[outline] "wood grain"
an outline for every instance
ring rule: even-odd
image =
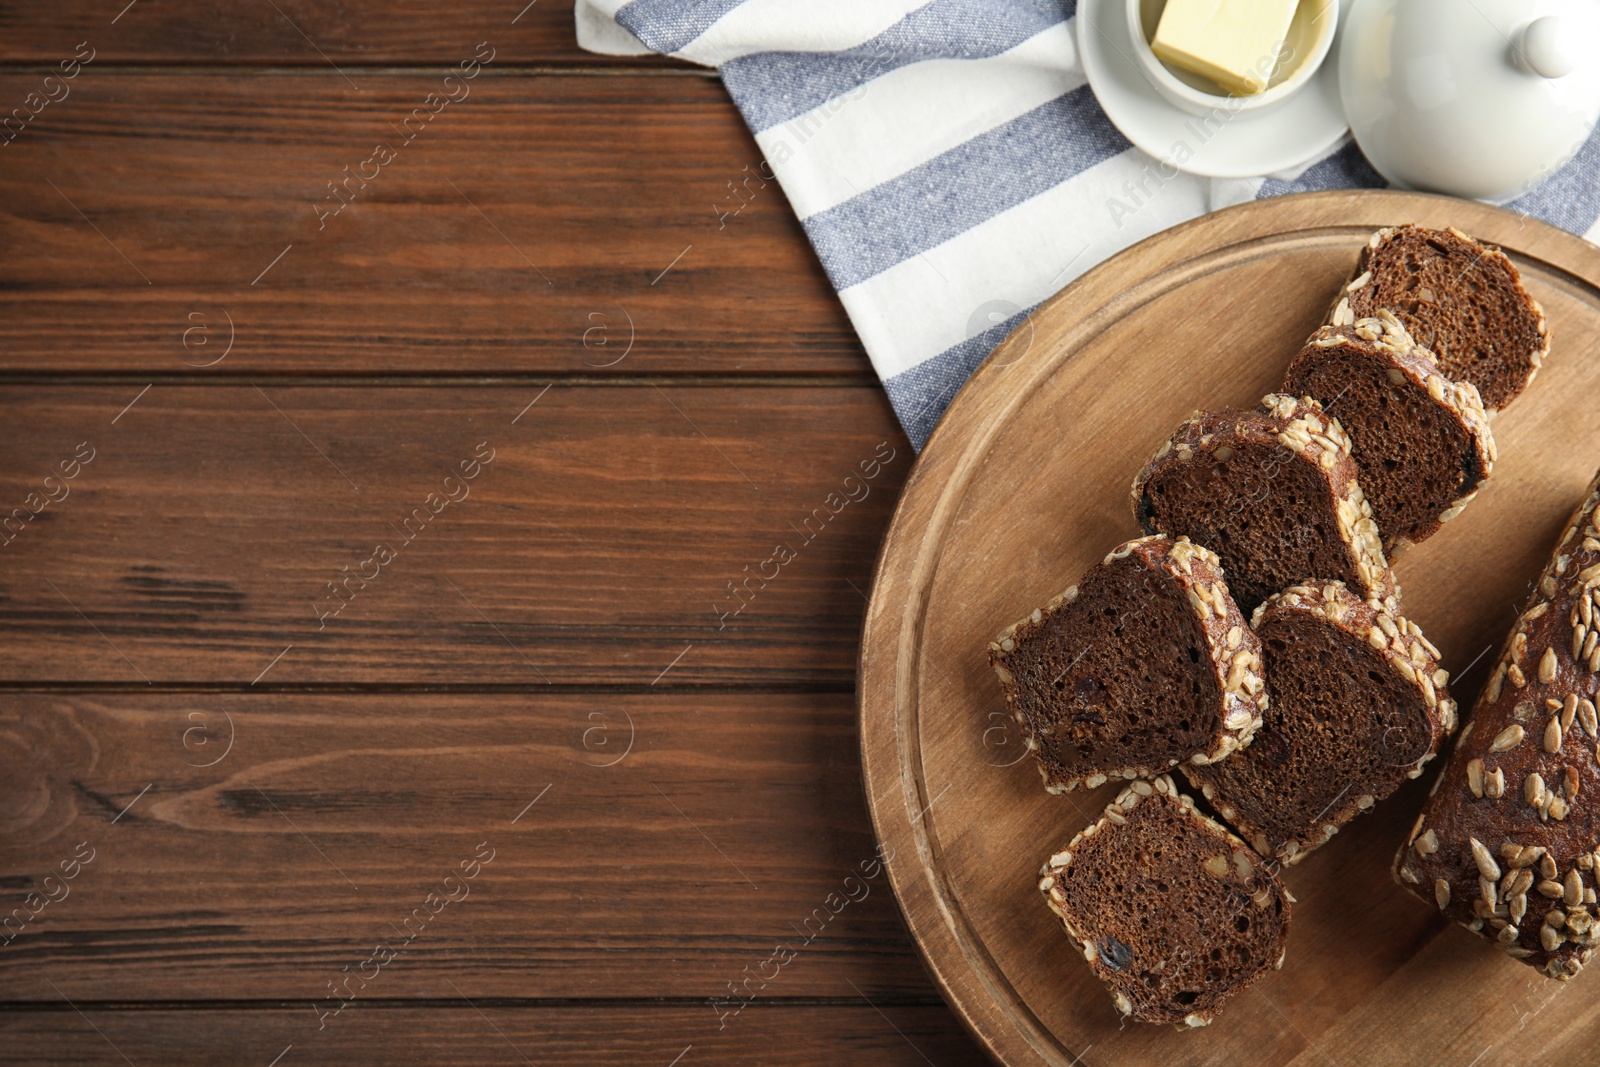
[[[338,77],[338,69],[415,64],[451,65],[481,41],[491,40],[509,63],[605,69],[622,65],[672,68],[680,63],[658,56],[608,57],[582,51],[576,44],[571,0],[540,0],[536,3],[467,0],[442,6],[414,0],[385,4],[346,3],[333,7],[297,0],[207,6],[202,10],[143,1],[118,14],[123,4],[18,5],[6,12],[6,34],[0,38],[0,64],[53,65],[86,39],[98,49],[97,64],[225,64],[234,68],[263,65],[304,67]]]
[[[704,1064],[753,1064],[806,1067],[829,1060],[897,1067],[953,1067],[988,1063],[944,1007],[856,1004],[779,1007],[753,1012],[719,1032],[702,1008],[640,1004],[521,1007],[479,1002],[472,1006],[456,1003],[425,1008],[391,1005],[350,1013],[320,1032],[309,1008],[219,1009],[181,1012],[168,1009],[106,1010],[90,1005],[81,1017],[63,1003],[60,1011],[13,1011],[0,1016],[0,1039],[15,1062],[54,1067],[121,1067],[162,1063],[225,1067],[246,1063],[265,1065],[282,1053],[278,1067],[388,1063],[525,1067],[529,1063],[697,1067]]]
[[[1405,611],[1442,650],[1465,707],[1483,681],[1480,654],[1502,639],[1563,522],[1600,459],[1600,432],[1591,416],[1600,366],[1585,356],[1600,340],[1600,250],[1570,235],[1494,208],[1411,194],[1343,192],[1252,203],[1171,230],[1100,266],[1049,303],[975,375],[934,436],[905,492],[887,541],[864,636],[861,689],[864,766],[876,828],[900,858],[889,870],[910,925],[940,985],[990,1049],[1006,1062],[1068,1064],[1092,1045],[1095,1063],[1473,1062],[1506,1032],[1505,1000],[1534,995],[1524,967],[1473,944],[1393,884],[1387,869],[1428,783],[1413,783],[1285,876],[1297,897],[1285,968],[1230,1004],[1215,1024],[1196,1034],[1120,1023],[1107,995],[1062,936],[1034,886],[1039,863],[1097,814],[1113,790],[1049,797],[1029,764],[996,769],[992,742],[1007,719],[982,651],[991,635],[1069,584],[1114,545],[1137,534],[1126,489],[1141,463],[1192,409],[1250,405],[1274,387],[1376,226],[1410,221],[1459,227],[1507,247],[1551,319],[1555,347],[1538,381],[1493,424],[1502,459],[1477,501],[1447,528],[1396,564]],[[1517,1058],[1550,1058],[1600,1034],[1594,1011],[1600,985],[1585,975],[1559,994],[1563,1011],[1522,1011],[1515,1045]]]
[[[129,373],[210,380],[235,375],[586,375],[685,374],[843,375],[873,381],[860,345],[777,184],[760,175],[761,154],[718,81],[700,77],[561,77],[498,72],[499,58],[472,81],[444,86],[443,74],[331,76],[274,72],[199,75],[82,71],[68,97],[47,107],[2,149],[0,246],[27,251],[0,260],[0,373]],[[22,98],[39,87],[37,75],[0,75],[0,99]],[[431,92],[470,95],[412,120]]]
[[[843,312],[777,185],[753,176],[761,154],[713,76],[663,57],[594,57],[575,48],[571,3],[317,6],[294,0],[197,9],[24,5],[0,18],[0,98],[20,103],[85,40],[95,55],[61,99],[0,146],[0,333],[0,652],[0,915],[39,915],[0,934],[0,1062],[39,1063],[661,1063],[981,1063],[912,953],[882,876],[845,883],[876,851],[861,805],[850,697],[857,630],[876,544],[911,458]],[[497,450],[461,500],[439,512],[330,620],[312,606],[421,505],[483,440]],[[495,858],[334,1017],[327,986],[362,969],[379,938],[397,942],[483,844]],[[408,139],[417,109],[483,41],[495,54],[470,90]],[[375,176],[329,191],[383,142],[395,152]],[[775,541],[799,549],[769,580]],[[762,985],[780,944],[799,951]],[[80,845],[95,857],[61,882]],[[861,480],[883,443],[895,457]]]
[[[327,985],[367,971],[340,995],[369,999],[426,998],[676,998],[695,1000],[706,1021],[746,1019],[776,997],[935,998],[896,914],[864,811],[851,698],[843,694],[661,692],[563,694],[241,694],[15,695],[0,700],[0,772],[8,801],[0,811],[0,916],[14,916],[0,936],[0,1001],[59,1001],[49,982],[74,1001],[294,999],[332,1006]],[[412,917],[431,891],[455,898],[422,925]],[[361,967],[380,940],[399,953],[386,967]],[[68,881],[56,870],[82,846],[91,860]],[[461,863],[486,853],[473,878],[462,879]]]
[[[0,450],[8,459],[0,484],[10,541],[0,548],[0,680],[31,683],[379,684],[651,685],[669,669],[672,684],[776,682],[849,685],[876,543],[912,457],[879,389],[802,386],[628,386],[306,388],[301,386],[0,387]],[[83,444],[96,453],[65,486],[44,481]],[[445,480],[489,451],[471,482]]]

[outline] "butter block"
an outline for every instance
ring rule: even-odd
[[[1299,0],[1168,0],[1150,48],[1161,61],[1209,79],[1231,94],[1250,95],[1264,91],[1276,64],[1280,45],[1285,38]]]

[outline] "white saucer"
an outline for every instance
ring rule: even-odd
[[[1338,84],[1337,41],[1316,74],[1296,94],[1264,113],[1244,111],[1221,114],[1208,125],[1165,100],[1147,80],[1133,58],[1124,0],[1080,0],[1076,15],[1078,49],[1089,84],[1106,115],[1130,142],[1158,160],[1167,160],[1178,169],[1204,177],[1239,178],[1262,176],[1308,163],[1331,151],[1347,130]]]

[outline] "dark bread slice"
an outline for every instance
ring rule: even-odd
[[[1169,438],[1140,472],[1133,487],[1133,512],[1145,531],[1185,537],[1214,551],[1221,559],[1233,598],[1248,613],[1277,591],[1306,580],[1340,580],[1364,598],[1376,597],[1392,609],[1400,591],[1390,570],[1342,428],[1311,399],[1271,393],[1259,409],[1195,414]]]
[[[1056,793],[1101,785],[1110,777],[1131,778],[1158,774],[1183,761],[1206,762],[1222,758],[1249,741],[1259,724],[1266,697],[1260,674],[1260,647],[1243,614],[1234,606],[1215,555],[1187,540],[1146,536],[1118,547],[1071,588],[1001,633],[989,646],[989,660],[998,675],[1007,706],[1026,731],[1026,747],[1035,754],[1048,791]]]
[[[1565,530],[1508,640],[1451,757],[1393,865],[1398,881],[1427,902],[1548,976],[1565,981],[1579,972],[1600,938],[1600,909],[1595,904],[1600,872],[1600,759],[1596,696],[1600,683],[1600,530],[1594,523],[1600,483],[1598,474]]]
[[[1165,774],[1152,781],[1134,781],[1101,816],[1043,865],[1039,887],[1070,937],[1079,944],[1095,975],[1109,987],[1118,1011],[1148,1022],[1201,1026],[1211,1021],[1224,1001],[1283,964],[1292,897],[1265,861],[1237,837],[1196,810],[1190,797],[1181,794]]]
[[[1378,230],[1363,249],[1353,279],[1345,285],[1330,314],[1329,324],[1342,326],[1389,309],[1400,319],[1416,342],[1433,351],[1443,372],[1453,380],[1473,383],[1488,410],[1503,408],[1531,382],[1549,351],[1550,336],[1543,310],[1523,286],[1518,270],[1498,247],[1480,242],[1453,228],[1442,231],[1409,225]]]
[[[1455,728],[1456,710],[1435,651],[1415,624],[1353,594],[1340,583],[1292,587],[1258,607],[1253,624],[1262,643],[1270,702],[1261,728],[1250,747],[1212,766],[1183,768],[1184,774],[1259,853],[1293,864],[1330,839],[1339,828],[1392,793],[1408,778],[1418,778],[1444,735]]]
[[[1456,515],[1489,475],[1497,453],[1487,417],[1475,386],[1453,382],[1440,371],[1431,352],[1415,343],[1393,313],[1385,310],[1347,326],[1326,326],[1315,332],[1285,373],[1284,393],[1317,398],[1327,413],[1336,417],[1351,439],[1351,451],[1388,557],[1392,560],[1412,544],[1423,541]]]

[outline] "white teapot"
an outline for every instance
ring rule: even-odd
[[[1493,201],[1506,201],[1528,190],[1577,154],[1600,118],[1600,13],[1592,0],[1352,0],[1343,30],[1339,58],[1340,89],[1347,119],[1362,151],[1385,178],[1398,186]]]

